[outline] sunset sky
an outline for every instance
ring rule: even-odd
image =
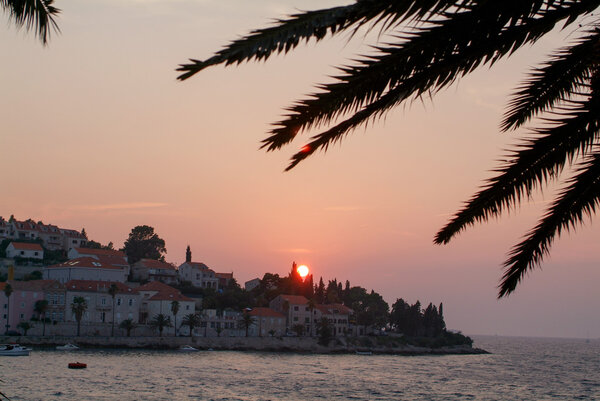
[[[121,246],[134,225],[151,225],[166,242],[168,261],[179,264],[185,260],[185,247],[190,244],[194,261],[202,261],[218,272],[232,272],[241,284],[266,272],[287,274],[293,261],[310,266],[316,278],[345,280],[378,291],[391,305],[399,296],[410,302],[443,303],[447,326],[465,333],[600,338],[599,256],[597,248],[600,231],[597,217],[555,242],[550,258],[527,278],[508,299],[496,300],[502,264],[511,248],[537,222],[556,188],[551,187],[507,216],[470,229],[445,246],[432,245],[433,235],[490,174],[523,131],[501,135],[498,127],[511,92],[551,49],[575,38],[570,32],[558,32],[489,69],[485,67],[431,99],[412,102],[352,135],[325,153],[317,153],[290,172],[283,173],[289,157],[307,141],[306,133],[280,152],[268,153],[258,149],[270,126],[290,103],[310,92],[358,52],[368,52],[372,37],[357,36],[348,43],[348,36],[302,46],[288,55],[275,57],[266,62],[211,68],[184,82],[177,82],[175,68],[189,58],[206,59],[231,40],[297,10],[349,3],[325,1],[121,0],[92,1],[55,0],[62,13],[58,20],[61,30],[45,48],[32,34],[15,28],[3,14],[0,37],[3,58],[0,67],[0,216],[39,220],[66,228],[85,229],[91,239]]]

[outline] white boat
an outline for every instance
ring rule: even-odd
[[[72,350],[78,350],[79,348],[79,347],[73,344],[69,343],[66,344],[61,346],[56,346],[56,350],[63,350],[67,351]]]
[[[31,350],[31,349],[21,346],[17,344],[0,344],[0,356],[28,356]]]
[[[189,345],[183,345],[178,348],[178,351],[189,352],[197,351],[199,350]]]

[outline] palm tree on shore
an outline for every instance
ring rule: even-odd
[[[54,0],[0,0],[0,9],[9,14],[10,20],[19,28],[23,28],[34,31],[41,41],[45,45],[49,39],[52,30],[59,31],[55,18],[61,11],[53,6]]]
[[[115,283],[111,284],[108,290],[108,292],[112,299],[112,311],[111,332],[111,337],[114,337],[114,333],[115,313],[116,306],[115,303],[115,297],[119,290],[118,286]]]
[[[174,336],[177,336],[177,323],[176,325],[177,314],[180,308],[180,305],[178,301],[175,300],[171,302],[171,311],[173,315],[174,319]]]
[[[38,314],[40,320],[42,321],[43,325],[43,331],[42,336],[46,336],[45,335],[46,313],[48,308],[48,301],[46,300],[39,300],[35,302],[34,307],[35,312]]]
[[[191,339],[193,335],[193,331],[195,327],[199,327],[201,323],[201,319],[199,315],[198,314],[190,313],[192,314],[188,314],[183,317],[181,325],[184,326],[189,326],[189,331],[190,337]]]
[[[149,322],[151,326],[159,330],[159,336],[161,336],[162,338],[162,333],[165,327],[172,327],[172,325],[170,317],[164,314],[158,314],[153,317],[153,319]]]
[[[78,296],[73,298],[71,306],[72,313],[74,314],[77,324],[77,336],[80,337],[80,326],[82,318],[88,307],[87,302],[84,297]]]
[[[135,329],[137,326],[138,325],[133,322],[133,319],[128,319],[121,321],[121,323],[119,325],[120,328],[126,330],[126,333],[127,337],[130,337],[131,333],[131,331]]]
[[[7,318],[5,330],[6,335],[8,335],[8,333],[10,326],[10,297],[13,292],[13,290],[12,286],[8,283],[6,283],[4,287],[3,291],[7,299]]]
[[[342,32],[378,29],[387,40],[374,46],[374,52],[342,68],[332,83],[318,85],[319,90],[289,107],[285,116],[273,126],[262,146],[268,151],[277,150],[289,143],[301,132],[326,126],[293,156],[287,171],[318,150],[324,151],[356,129],[383,116],[395,107],[427,95],[433,95],[481,66],[490,66],[526,45],[530,45],[554,30],[568,27],[575,31],[573,42],[553,52],[545,63],[534,69],[513,95],[501,125],[502,132],[514,130],[535,119],[545,124],[533,128],[528,136],[508,154],[508,160],[497,169],[496,173],[435,236],[434,243],[445,244],[466,228],[489,220],[531,198],[532,192],[558,181],[563,170],[574,171],[573,175],[562,182],[563,187],[535,227],[510,251],[499,287],[499,298],[510,294],[529,271],[540,265],[549,252],[555,237],[578,226],[593,215],[600,203],[600,72],[598,59],[600,35],[600,22],[594,14],[600,5],[600,1],[556,0],[485,1],[481,0],[426,1],[406,0],[357,0],[352,4],[296,14],[276,22],[275,26],[257,30],[233,42],[206,60],[193,60],[180,66],[180,80],[185,80],[207,67],[219,64],[231,65],[253,60],[262,61],[277,53],[286,53],[304,41],[323,39],[327,34],[338,35]]]
[[[248,310],[244,310],[244,311],[240,320],[239,319],[239,324],[241,328],[245,330],[245,337],[249,337],[249,328],[253,325],[255,324],[255,318],[249,314]]]

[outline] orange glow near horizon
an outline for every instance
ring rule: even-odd
[[[302,279],[305,279],[306,277],[309,273],[309,268],[305,265],[301,265],[297,267],[297,271],[299,275],[300,275]]]

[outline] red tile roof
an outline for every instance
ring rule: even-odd
[[[306,304],[308,303],[308,299],[303,296],[295,295],[287,295],[281,294],[280,296],[282,297],[284,301],[288,301],[289,304],[300,305]]]
[[[43,249],[40,244],[34,243],[10,242],[16,250],[20,250],[39,251],[43,251]]]
[[[156,281],[152,281],[137,288],[137,292],[155,292],[157,293],[150,296],[149,300],[157,300],[186,301],[195,302],[192,298],[185,297],[176,289],[170,286],[160,282]]]
[[[346,306],[342,304],[318,304],[314,307],[323,313],[324,314],[344,314],[348,315],[354,313],[354,311]]]
[[[137,263],[143,267],[147,268],[156,269],[161,269],[176,270],[175,266],[169,263],[159,261],[151,259],[142,259]]]
[[[233,279],[233,273],[215,273],[215,277],[222,279]]]
[[[121,270],[124,268],[123,265],[117,265],[89,257],[81,257],[79,258],[72,259],[65,262],[49,266],[46,268],[88,268],[111,269],[117,269]]]
[[[113,283],[118,287],[118,293],[136,293],[136,290],[122,283],[118,282],[112,282],[92,280],[71,280],[64,284],[68,291],[95,292],[107,292]]]
[[[285,318],[285,315],[274,310],[270,308],[262,307],[256,307],[247,313],[251,316],[268,317],[274,317]]]
[[[31,280],[29,281],[11,281],[10,283],[13,289],[13,290],[24,291],[41,291],[58,283],[56,280]]]
[[[80,248],[73,248],[80,254],[85,255],[104,256],[121,257],[125,257],[126,255],[124,252],[116,250],[100,249],[88,248],[84,248],[78,247]]]

